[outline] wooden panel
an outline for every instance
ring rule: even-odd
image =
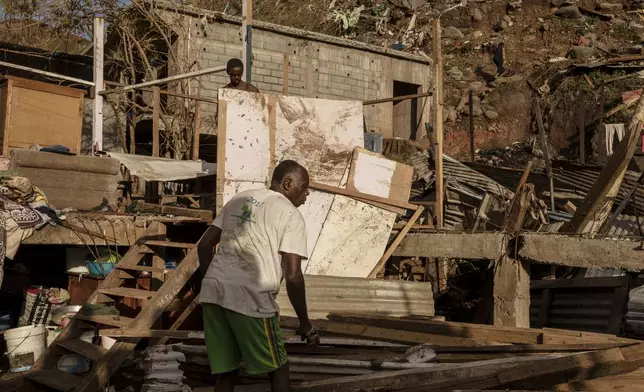
[[[83,107],[83,94],[82,90],[76,90],[76,94],[72,95],[73,89],[64,89],[44,83],[16,79],[12,79],[9,85],[11,98],[8,120],[8,127],[5,131],[8,141],[6,142],[9,150],[16,148],[27,148],[34,143],[46,146],[59,144],[67,147],[74,153],[80,152]]]
[[[353,157],[347,185],[347,189],[383,198],[387,198],[396,202],[407,203],[409,199],[414,168],[383,157],[379,154],[374,153],[362,148],[356,148],[353,153]]]
[[[92,191],[102,191],[105,193],[111,193],[115,192],[118,186],[116,175],[101,175],[101,174],[62,170],[21,167],[20,171],[25,177],[29,178],[33,185],[40,187],[58,188],[70,190],[71,189],[80,189]]]
[[[120,173],[120,162],[115,159],[107,157],[77,156],[70,156],[52,153],[22,150],[13,152],[11,158],[12,170],[21,167],[51,169],[80,172],[116,175]]]

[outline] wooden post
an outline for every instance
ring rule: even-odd
[[[436,201],[434,214],[436,218],[437,229],[443,229],[443,211],[444,197],[443,174],[443,78],[441,44],[441,28],[439,18],[433,21],[433,65],[434,69],[433,73],[435,86],[433,97],[433,120],[435,148],[434,149],[436,176]]]
[[[245,76],[245,80],[247,83],[251,83],[252,63],[252,17],[253,11],[252,0],[242,0],[242,12],[243,16],[242,23],[242,35],[243,39],[242,54],[242,61],[244,62]]]
[[[101,17],[94,17],[93,40],[93,79],[95,86],[95,94],[93,104],[92,137],[92,154],[99,150],[103,150],[103,96],[99,94],[104,88],[104,19]]]
[[[152,143],[152,157],[159,157],[160,149],[159,145],[160,143],[160,133],[159,129],[160,117],[160,88],[156,85],[153,89],[153,119],[152,124],[153,128]]]
[[[288,54],[284,54],[284,58],[283,69],[284,67],[283,74],[283,94],[286,95],[288,94],[289,86],[288,87],[289,81],[289,58]]]
[[[195,103],[194,128],[193,132],[192,149],[192,160],[198,160],[199,158],[200,137],[201,119],[201,110],[200,106],[201,104],[200,100],[196,100]],[[198,78],[197,95],[199,97],[201,89],[201,78]]]
[[[550,189],[550,197],[551,211],[554,212],[556,211],[555,204],[553,175],[552,170],[552,166],[549,154],[549,150],[546,136],[540,109],[539,100],[538,98],[535,98],[535,112],[537,123],[538,128],[543,149],[544,157],[546,165],[547,173],[549,179]]]
[[[469,121],[470,143],[470,153],[471,161],[474,162],[475,160],[474,136],[474,132],[473,111],[473,91],[469,89]]]

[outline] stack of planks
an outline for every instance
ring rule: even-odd
[[[320,347],[308,348],[295,337],[296,319],[283,317],[281,322],[291,366],[292,390],[314,392],[353,391],[452,391],[511,390],[604,391],[619,387],[629,391],[644,390],[644,375],[639,369],[644,366],[644,344],[638,341],[603,334],[551,329],[524,329],[442,321],[440,317],[395,317],[361,314],[339,313],[329,315],[327,320],[315,321],[322,337]],[[203,342],[196,341],[197,333],[185,331],[186,343],[152,347],[178,360],[185,385],[194,388],[214,385],[215,379],[209,372],[206,348]],[[241,385],[235,390],[252,392],[270,390],[267,377],[245,376],[242,371]],[[144,379],[145,384],[160,384],[162,380]]]

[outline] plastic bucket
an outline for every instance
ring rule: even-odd
[[[9,360],[10,368],[10,372],[23,372],[29,370],[43,353],[46,348],[46,328],[43,326],[27,326],[18,328],[6,330],[4,336],[7,347],[7,356]]]

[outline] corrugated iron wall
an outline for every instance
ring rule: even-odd
[[[307,275],[305,279],[309,316],[313,319],[326,319],[327,314],[334,312],[371,313],[398,317],[411,315],[434,316],[434,304],[432,288],[430,282],[418,282],[339,277],[315,275]],[[276,301],[280,304],[282,316],[296,316],[288,298],[284,282]]]

